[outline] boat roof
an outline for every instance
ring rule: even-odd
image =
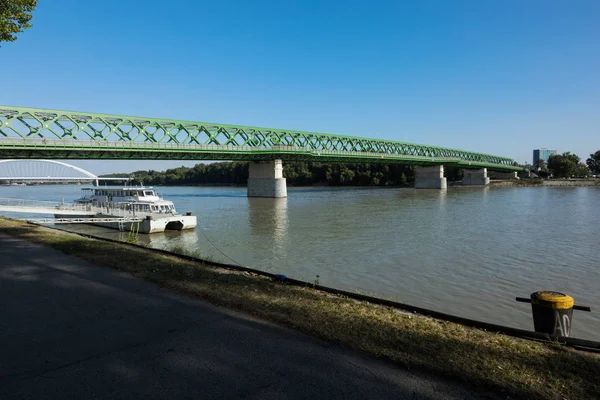
[[[154,190],[153,187],[118,187],[102,186],[98,186],[100,187],[83,188],[80,190]]]

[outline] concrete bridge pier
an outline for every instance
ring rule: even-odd
[[[439,165],[435,166],[421,167],[416,167],[415,186],[416,189],[447,189],[447,179],[444,175],[444,169],[443,165]]]
[[[463,169],[463,177],[462,182],[463,186],[484,186],[489,185],[490,179],[487,175],[487,168],[483,168],[479,169]]]
[[[283,171],[282,160],[270,160],[272,161],[249,162],[249,177],[247,185],[247,197],[253,197],[283,198],[287,196],[287,189],[286,180],[283,176]]]

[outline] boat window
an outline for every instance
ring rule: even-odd
[[[137,191],[137,195],[140,196],[144,196],[144,192],[142,191]]]
[[[153,196],[153,192],[151,191],[146,191],[143,193],[147,196]]]

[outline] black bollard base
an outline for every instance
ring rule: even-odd
[[[569,337],[572,324],[572,318],[574,299],[571,297],[562,293],[550,291],[539,291],[531,294],[532,313],[534,322],[534,329],[536,332],[547,333],[552,336],[561,337]]]

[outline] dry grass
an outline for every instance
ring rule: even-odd
[[[389,308],[326,294],[313,289],[286,285],[248,273],[234,272],[124,244],[116,244],[0,218],[0,231],[46,245],[96,264],[128,272],[136,276],[198,297],[219,305],[234,309],[381,357],[392,360],[408,368],[414,368],[454,378],[511,397],[545,399],[585,399],[600,398],[600,383],[597,378],[600,367],[600,358],[561,347],[516,339],[452,323],[405,313]]]

